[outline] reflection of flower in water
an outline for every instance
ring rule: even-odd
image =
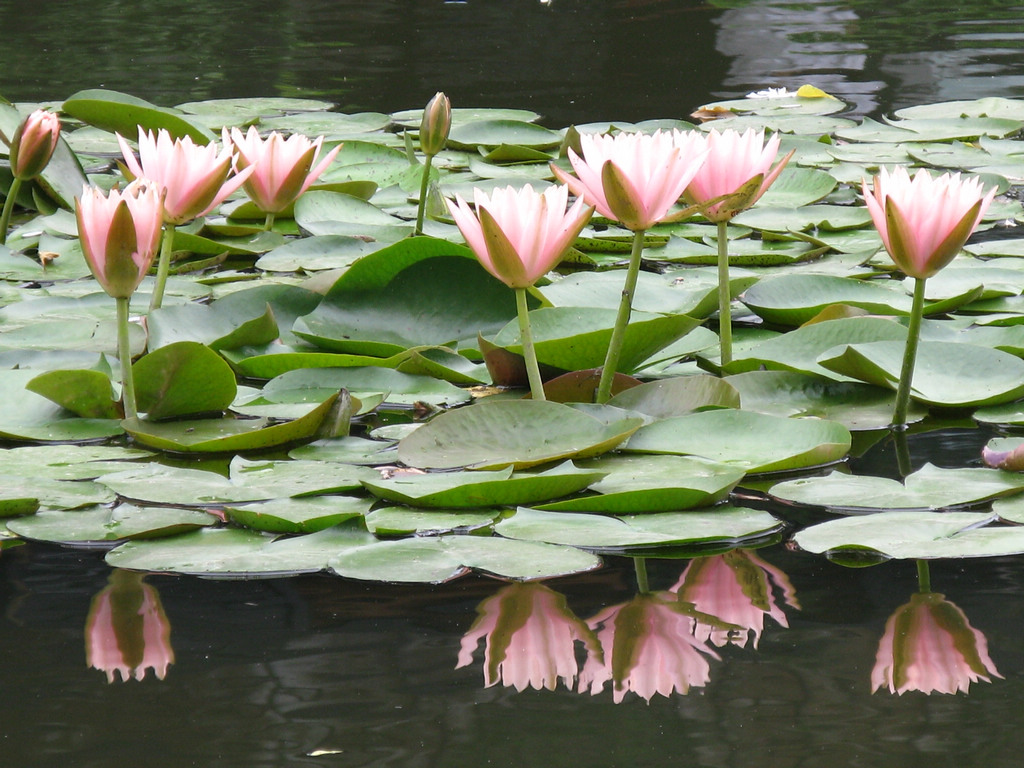
[[[896,610],[888,620],[880,643],[871,677],[872,692],[886,686],[891,693],[902,694],[907,691],[950,693],[967,692],[970,684],[979,680],[990,683],[990,676],[1001,677],[989,655],[985,636],[970,625],[964,613],[940,594],[931,592],[913,594],[910,602]]]
[[[587,623],[597,630],[605,658],[591,654],[580,676],[579,691],[589,689],[592,695],[602,691],[606,682],[612,681],[614,702],[621,702],[629,690],[649,701],[657,693],[667,697],[677,691],[684,695],[692,686],[703,687],[710,679],[710,658],[719,659],[715,651],[694,635],[697,617],[690,604],[682,602],[674,592],[641,593],[631,601],[605,609]],[[713,617],[702,617],[714,622]]]
[[[560,678],[567,688],[573,689],[578,671],[575,642],[583,642],[591,658],[602,659],[601,650],[592,631],[568,607],[564,596],[539,583],[512,583],[478,605],[478,618],[463,638],[456,669],[472,663],[472,655],[481,638],[485,639],[485,686],[490,687],[500,682],[521,692],[526,688],[554,690]]]
[[[87,664],[105,672],[110,684],[119,673],[121,681],[144,679],[148,669],[152,669],[159,679],[164,679],[168,666],[175,660],[170,641],[170,624],[163,610],[157,590],[152,586],[143,582],[143,574],[122,570],[114,570],[110,576],[108,585],[93,598],[85,629]]]
[[[785,573],[765,561],[749,550],[736,549],[724,554],[698,558],[691,561],[672,591],[678,593],[681,600],[692,603],[698,611],[711,615],[738,628],[726,629],[699,622],[694,630],[698,638],[720,647],[730,643],[744,648],[752,633],[753,647],[757,648],[764,626],[765,616],[771,616],[781,627],[789,627],[786,615],[776,601],[773,588],[782,589],[784,603],[799,610],[794,588]]]

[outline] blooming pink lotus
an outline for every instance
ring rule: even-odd
[[[582,156],[570,149],[569,158],[578,179],[552,164],[552,173],[578,196],[582,197],[604,217],[621,222],[623,226],[635,232],[645,230],[664,219],[699,170],[707,154],[702,138],[696,132],[658,131],[652,134],[626,133],[611,135],[584,134],[580,136]]]
[[[29,180],[39,175],[49,162],[57,146],[60,130],[60,124],[56,115],[44,110],[35,110],[17,128],[10,142],[9,156],[11,172],[18,180]]]
[[[176,226],[209,213],[240,186],[252,172],[251,168],[244,169],[230,179],[233,163],[233,153],[227,145],[220,151],[214,142],[204,145],[196,145],[190,137],[173,139],[167,131],[162,129],[156,135],[140,128],[138,137],[139,155],[138,161],[126,140],[118,134],[117,138],[129,171],[135,178],[145,177],[165,190],[164,205],[164,220]]]
[[[108,585],[93,598],[85,628],[87,665],[105,672],[109,684],[119,676],[123,683],[131,679],[142,680],[151,668],[158,679],[164,679],[169,665],[174,662],[174,654],[170,641],[170,624],[164,612],[158,593],[154,587],[143,582],[143,576],[135,572],[116,570],[110,576]]]
[[[479,604],[477,620],[463,638],[456,669],[472,664],[472,655],[481,639],[485,640],[484,680],[487,687],[501,683],[520,692],[528,688],[554,690],[560,680],[569,689],[574,688],[578,670],[575,642],[582,642],[591,655],[601,658],[601,651],[591,630],[568,607],[564,596],[539,583],[512,583]]]
[[[990,682],[990,676],[1001,677],[989,655],[985,636],[971,626],[961,610],[938,593],[914,593],[909,603],[896,610],[888,620],[880,643],[871,677],[872,692],[886,686],[891,693],[902,694],[907,691],[919,691],[926,694],[968,692],[970,683],[979,681]]]
[[[543,192],[536,192],[530,184],[518,190],[513,187],[495,189],[490,196],[474,188],[475,211],[457,194],[455,203],[448,201],[449,209],[467,242],[485,268],[498,279],[513,288],[527,288],[559,263],[589,220],[593,211],[579,198],[567,212],[568,188],[564,186],[550,187]]]
[[[579,691],[589,690],[592,695],[599,693],[610,680],[613,685],[613,700],[619,704],[630,690],[648,701],[657,693],[668,698],[674,691],[685,695],[691,687],[702,687],[710,681],[710,659],[720,659],[717,653],[694,634],[696,619],[689,607],[672,592],[652,592],[639,595],[629,602],[608,608],[588,621],[590,627],[597,630],[604,656],[590,655],[580,676]]]
[[[709,641],[720,647],[729,643],[744,647],[752,635],[755,649],[764,628],[765,617],[769,616],[782,627],[789,627],[786,614],[776,599],[773,588],[781,589],[786,605],[799,609],[794,588],[785,573],[765,561],[749,550],[737,549],[723,554],[692,559],[678,582],[672,589],[684,601],[693,604],[696,609],[736,628],[728,629],[699,621],[695,631],[698,638]]]
[[[250,167],[254,170],[243,186],[253,203],[264,213],[277,214],[284,210],[306,191],[326,169],[341,149],[340,144],[329,152],[317,163],[322,148],[323,136],[313,140],[300,134],[295,134],[286,139],[276,131],[263,140],[254,125],[250,127],[244,136],[238,128],[223,131],[224,144],[233,144],[236,155],[236,166],[240,171]]]
[[[883,167],[873,181],[873,190],[869,192],[866,180],[862,185],[865,202],[886,249],[897,267],[910,277],[926,279],[947,265],[957,254],[977,226],[995,195],[996,188],[985,191],[979,178],[964,179],[958,174],[944,174],[936,178],[924,170],[919,170],[912,179],[902,166],[890,171]]]
[[[126,299],[130,297],[146,274],[155,258],[161,235],[163,212],[160,187],[144,179],[136,179],[122,191],[114,189],[107,194],[94,187],[85,187],[81,198],[76,198],[76,215],[82,249],[91,271],[104,290],[112,297]]]
[[[784,168],[792,154],[788,155],[772,169],[780,144],[778,133],[765,142],[764,131],[749,129],[743,133],[730,129],[721,132],[711,128],[704,139],[708,152],[707,159],[697,171],[685,192],[686,201],[695,204],[703,204],[726,195],[733,196],[707,207],[704,214],[712,222],[727,221],[743,210],[753,205],[773,183]]]

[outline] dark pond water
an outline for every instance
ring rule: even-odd
[[[849,570],[776,543],[757,554],[789,578],[799,610],[775,593],[777,621],[768,618],[758,646],[717,648],[705,681],[681,695],[615,698],[609,687],[594,696],[563,685],[552,691],[485,685],[482,643],[471,663],[456,670],[463,638],[477,620],[477,608],[504,586],[477,576],[434,588],[369,585],[322,577],[240,583],[154,576],[175,657],[164,678],[112,684],[86,661],[86,627],[91,605],[111,574],[99,555],[28,544],[0,555],[0,683],[0,763],[11,766],[285,768],[293,766],[730,766],[1019,767],[1024,746],[1024,559],[935,562],[930,581],[985,637],[997,677],[971,685],[969,695],[871,694],[871,674],[887,620],[918,588],[912,562]],[[418,106],[442,88],[458,105],[525,107],[541,112],[550,125],[686,115],[702,103],[769,86],[817,85],[849,101],[855,113],[878,116],[905,105],[986,95],[1024,97],[1024,6],[1007,1],[708,2],[676,1],[426,2],[307,0],[188,2],[0,1],[0,94],[11,100],[62,99],[80,88],[107,87],[165,104],[219,97],[277,95],[327,98],[346,111],[389,111]],[[583,621],[634,598],[634,565],[623,559],[592,575],[549,583]],[[974,461],[988,436],[971,429],[912,439],[913,462],[958,466]],[[659,560],[648,563],[651,588],[666,591],[681,578],[687,560]],[[885,445],[860,461],[862,470],[891,476],[895,453]]]

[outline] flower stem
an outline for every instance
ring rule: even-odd
[[[150,312],[162,306],[162,301],[169,272],[175,229],[175,224],[165,223],[158,262],[156,280],[150,303]]]
[[[610,399],[612,386],[623,344],[626,329],[630,318],[633,298],[636,286],[644,243],[644,230],[636,230],[634,234],[633,245],[619,307],[601,375],[595,399],[596,403],[605,403]]]
[[[912,307],[908,328],[908,333],[892,422],[892,427],[896,429],[905,429],[910,395],[923,312],[925,286],[926,278],[915,278],[915,283]]]
[[[425,157],[423,172],[420,185],[416,224],[414,232],[414,236],[421,235],[423,231],[427,193],[433,156],[428,153]]]
[[[635,572],[638,590],[641,594],[645,594],[650,591],[645,557],[633,557],[634,568]]]
[[[730,291],[727,229],[728,221],[717,221],[718,261],[719,328],[721,367],[724,374],[724,368],[732,361],[731,295]]]
[[[925,560],[917,560],[916,562],[918,578],[918,588],[920,593],[927,593],[931,592],[929,563]]]
[[[129,313],[130,297],[116,297],[118,340],[118,357],[121,369],[122,387],[122,397],[125,415],[127,419],[137,418],[137,410],[133,377],[129,327]]]
[[[270,231],[273,227],[275,220],[275,214],[272,212],[268,212],[266,215],[265,221],[263,229],[266,231]]]
[[[11,186],[5,199],[3,208],[0,214],[0,245],[5,244],[10,220],[15,202],[20,190],[21,184],[21,180],[15,177],[12,182]]]
[[[521,342],[531,391],[532,400],[545,401],[545,397],[542,379],[540,375],[539,366],[533,342],[528,310],[526,288],[516,288],[515,291]]]

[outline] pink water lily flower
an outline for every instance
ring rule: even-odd
[[[971,683],[980,681],[989,682],[991,677],[1001,677],[988,653],[986,637],[971,626],[961,609],[945,599],[943,595],[931,592],[914,594],[910,602],[900,608],[888,619],[885,631],[879,646],[871,678],[872,692],[883,688],[900,695],[908,691],[919,691],[926,694],[967,692]]]
[[[979,178],[964,179],[958,174],[945,173],[935,178],[925,170],[919,170],[912,179],[904,167],[898,167],[890,172],[884,166],[873,180],[873,189],[869,192],[866,180],[862,185],[865,202],[886,249],[897,267],[910,277],[925,279],[939,271],[954,258],[977,226],[995,195],[996,188],[985,191]]]
[[[236,155],[236,166],[240,171],[250,167],[255,169],[243,186],[253,203],[264,213],[277,214],[284,210],[306,191],[327,168],[341,149],[340,144],[329,152],[317,163],[322,147],[323,137],[312,140],[302,134],[294,134],[286,139],[278,132],[272,132],[264,141],[254,126],[250,127],[244,136],[238,128],[223,131],[224,144],[233,144]]]
[[[117,138],[128,170],[135,178],[146,177],[164,189],[164,219],[169,223],[178,225],[206,215],[237,189],[251,175],[252,169],[245,169],[229,179],[233,166],[233,155],[229,145],[220,150],[214,142],[199,146],[189,137],[172,139],[168,131],[161,129],[157,134],[140,128],[138,137],[139,155],[137,159],[125,139],[118,133]]]
[[[162,191],[159,186],[145,179],[136,179],[123,190],[113,189],[107,194],[98,188],[86,186],[80,198],[76,198],[76,216],[82,249],[91,271],[104,290],[113,298],[129,298],[143,279],[153,262],[160,242],[163,219]]]
[[[11,173],[19,180],[29,180],[39,175],[49,162],[56,148],[60,131],[60,124],[56,115],[44,110],[35,110],[17,128],[11,140],[9,153]]]
[[[498,279],[513,288],[527,288],[559,263],[589,220],[594,210],[579,199],[567,211],[568,189],[563,186],[553,186],[539,193],[529,184],[518,190],[512,186],[496,189],[489,195],[474,188],[475,211],[457,194],[455,202],[447,201],[453,217],[468,244],[485,268]]]
[[[700,168],[707,154],[702,138],[695,133],[665,132],[659,130],[652,134],[626,133],[611,135],[584,134],[580,136],[582,156],[570,149],[569,158],[578,179],[555,165],[551,166],[552,173],[576,194],[595,207],[602,216],[617,221],[634,232],[647,229],[664,219]]]
[[[704,214],[712,222],[727,221],[741,211],[753,205],[775,181],[789,160],[791,153],[772,169],[780,144],[778,133],[765,142],[763,130],[749,129],[743,133],[730,129],[721,132],[712,128],[704,138],[708,152],[707,158],[686,189],[685,199],[692,204],[704,203],[725,195],[738,195],[736,199],[727,199],[710,206]],[[760,183],[748,191],[743,188],[756,177],[760,177]]]

